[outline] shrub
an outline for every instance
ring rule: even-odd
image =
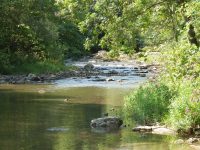
[[[169,44],[165,48],[167,56],[164,62],[165,67],[166,67],[165,71],[161,74],[160,79],[171,89],[176,89],[177,93],[176,97],[172,98],[169,109],[169,113],[165,121],[171,126],[176,129],[185,131],[196,126],[200,124],[200,90],[199,92],[200,86],[199,78],[200,74],[200,52],[198,48],[194,45],[190,45],[184,38],[180,43],[175,43]]]
[[[126,114],[127,115],[132,117],[137,121],[140,123],[149,124],[149,123],[153,123],[159,121],[161,121],[164,115],[168,113],[168,107],[170,103],[170,99],[175,95],[175,92],[171,91],[170,90],[167,86],[161,83],[162,84],[152,83],[147,83],[147,84],[139,88],[135,91],[129,95],[125,98],[125,105],[124,110]]]
[[[176,129],[179,130],[187,131],[188,129],[193,128],[200,124],[200,92],[199,88],[200,86],[193,86],[193,85],[190,80],[186,81],[180,87],[178,96],[174,98],[170,106],[170,109],[169,114],[167,118],[167,123]]]

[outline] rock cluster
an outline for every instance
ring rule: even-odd
[[[171,129],[161,126],[140,126],[133,128],[132,131],[137,132],[148,132],[149,134],[149,132],[153,134],[167,135],[171,135],[175,134],[175,131]]]

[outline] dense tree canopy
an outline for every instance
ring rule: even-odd
[[[61,62],[64,57],[81,57],[85,50],[96,51],[103,49],[110,51],[112,56],[116,56],[120,51],[129,54],[141,51],[146,46],[158,46],[168,42],[180,42],[180,40],[185,39],[192,44],[199,46],[200,29],[198,28],[200,24],[199,17],[200,2],[197,0],[171,0],[167,1],[159,0],[100,0],[47,0],[42,1],[30,0],[27,2],[20,0],[13,0],[9,1],[3,0],[0,7],[0,37],[1,58],[5,58],[0,60],[1,72],[6,72],[10,67],[11,71],[13,66],[26,62],[42,61],[51,60]]]
[[[64,3],[66,7],[64,7],[67,13],[78,26],[81,31],[86,37],[85,44],[84,44],[86,49],[90,49],[93,47],[99,47],[102,49],[106,49],[114,51],[122,51],[131,54],[140,51],[140,49],[146,45],[158,45],[166,42],[173,41],[178,42],[183,34],[183,30],[187,30],[188,24],[194,24],[195,27],[198,27],[197,19],[199,11],[199,1],[179,0],[162,1],[152,0],[139,0],[135,1],[125,0],[106,0],[86,1],[82,0],[78,1],[69,0],[65,0]]]
[[[41,1],[33,0],[28,1],[18,0],[6,1],[8,0],[2,0],[0,7],[0,22],[1,20],[0,29],[0,49],[1,47],[0,56],[1,57],[0,62],[1,72],[4,73],[11,71],[16,67],[24,63],[33,63],[37,61],[50,61],[54,63],[62,63],[64,54],[72,51],[79,51],[83,50],[81,41],[83,41],[80,33],[76,26],[65,18],[61,18],[60,11],[58,4],[55,0],[45,0]]]

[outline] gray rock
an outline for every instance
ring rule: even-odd
[[[41,80],[40,77],[35,75],[36,74],[29,73],[27,77],[27,80],[34,81],[40,81]]]
[[[4,80],[0,80],[0,84],[5,84],[7,82]]]
[[[142,69],[148,69],[148,66],[146,65],[140,65],[139,68]]]
[[[92,128],[99,129],[105,128],[111,130],[116,130],[120,128],[120,127],[123,123],[123,122],[120,118],[116,117],[104,117],[102,118],[98,118],[91,121],[90,125]]]
[[[89,63],[85,65],[84,68],[86,71],[90,71],[94,69],[94,65],[90,63]]]
[[[18,80],[17,79],[16,84],[25,84],[26,80],[26,78],[22,78]]]
[[[164,127],[159,127],[157,128],[153,128],[152,133],[154,134],[167,135],[171,135],[175,134],[175,131],[171,129]]]
[[[199,141],[199,139],[197,138],[189,138],[186,142],[189,144],[195,143]]]
[[[140,73],[139,76],[142,77],[146,77],[146,74],[144,73]]]
[[[134,128],[133,127],[132,131],[137,132],[150,132],[154,134],[167,135],[171,135],[175,134],[175,131],[167,128],[166,127],[158,126],[139,126]]]
[[[118,74],[118,72],[114,70],[111,70],[111,72],[110,70],[108,74],[112,74],[113,75]]]
[[[41,81],[41,78],[38,76],[34,77],[30,80],[35,81]]]
[[[139,68],[138,67],[134,67],[134,70],[139,70]]]
[[[96,78],[98,79],[91,80],[97,82],[103,82],[107,80],[105,79],[98,78],[100,79]]]

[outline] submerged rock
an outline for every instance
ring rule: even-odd
[[[120,118],[116,117],[105,117],[101,118],[93,119],[90,124],[91,127],[93,128],[103,130],[101,129],[116,130],[120,128],[120,127],[123,123],[123,122]]]

